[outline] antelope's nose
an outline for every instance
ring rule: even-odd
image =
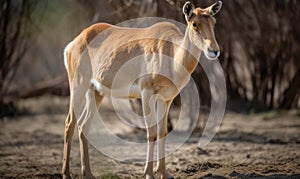
[[[218,50],[213,50],[209,48],[208,50],[209,54],[209,56],[217,58],[215,57],[219,57],[220,53],[220,51]]]

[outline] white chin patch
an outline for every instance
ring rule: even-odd
[[[205,55],[208,60],[215,60],[219,57],[213,54],[208,52],[207,54],[205,51]]]

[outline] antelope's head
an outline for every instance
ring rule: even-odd
[[[187,31],[188,29],[188,34],[190,41],[196,45],[199,49],[203,51],[205,55],[209,60],[213,60],[217,59],[220,54],[219,46],[215,38],[214,29],[216,21],[214,17],[214,15],[218,13],[222,6],[222,2],[220,1],[204,9],[200,8],[195,8],[193,4],[189,1],[184,4],[183,8],[183,12],[185,16],[188,26]]]

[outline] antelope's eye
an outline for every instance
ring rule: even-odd
[[[195,29],[198,29],[198,25],[194,22],[192,24]]]

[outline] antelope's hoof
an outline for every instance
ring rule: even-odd
[[[89,173],[87,174],[86,174],[82,177],[85,179],[96,179],[96,178],[93,174]]]
[[[163,172],[159,172],[160,178],[163,179],[174,179],[174,178],[169,172],[165,171]]]
[[[163,179],[174,179],[174,177],[172,176],[167,177],[169,178],[160,177]]]
[[[145,178],[148,179],[154,179],[156,178],[152,175],[145,175]]]
[[[71,176],[69,175],[63,174],[62,177],[64,179],[71,179]]]

